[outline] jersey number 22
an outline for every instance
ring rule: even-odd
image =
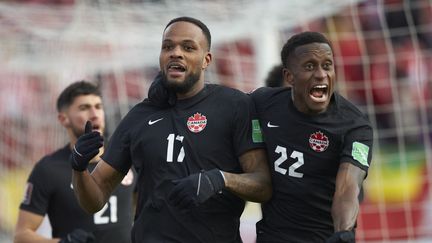
[[[303,153],[294,150],[291,154],[290,156],[292,159],[296,159],[296,162],[291,165],[288,169],[288,175],[294,177],[298,178],[302,178],[303,177],[303,173],[297,172],[296,170],[304,164],[304,160]],[[280,167],[280,165],[286,161],[288,157],[287,156],[287,149],[284,147],[278,145],[275,150],[276,153],[281,155],[280,156],[274,163],[274,165],[275,171],[280,173],[284,175],[287,173],[287,169]]]

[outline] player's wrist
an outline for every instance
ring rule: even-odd
[[[212,186],[215,193],[221,193],[223,188],[225,188],[226,183],[225,178],[225,176],[221,170],[217,169],[211,169],[213,170],[206,171],[204,172],[211,182]]]
[[[221,174],[224,181],[224,186],[226,186],[226,181],[227,183],[226,178],[223,171],[221,170],[218,171],[221,173]]]
[[[343,230],[333,233],[333,235],[325,241],[327,242],[325,243],[355,243],[355,234],[354,230]]]
[[[69,157],[69,161],[71,165],[73,170],[80,172],[82,172],[86,170],[88,166],[89,162],[89,161],[82,160],[78,160],[77,161],[76,156],[80,156],[74,152],[76,151],[73,151],[71,155]]]

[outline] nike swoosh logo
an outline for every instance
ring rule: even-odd
[[[162,118],[158,119],[153,121],[151,120],[148,121],[148,125],[152,125],[164,119]]]
[[[272,128],[279,127],[279,125],[274,125],[269,122],[267,123],[267,127]]]

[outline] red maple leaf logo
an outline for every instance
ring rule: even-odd
[[[205,128],[207,123],[207,119],[205,115],[201,115],[203,114],[197,112],[192,116],[189,117],[187,123],[188,129],[193,132],[196,133],[201,132]]]

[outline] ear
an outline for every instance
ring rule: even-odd
[[[287,68],[284,67],[283,70],[283,74],[284,82],[290,84],[288,85],[293,85],[294,79],[292,72]]]
[[[212,54],[209,52],[207,52],[203,60],[202,67],[202,69],[206,69],[210,64],[212,61]]]
[[[62,126],[67,127],[71,124],[70,123],[69,119],[65,113],[63,112],[59,112],[57,116],[58,120]]]

